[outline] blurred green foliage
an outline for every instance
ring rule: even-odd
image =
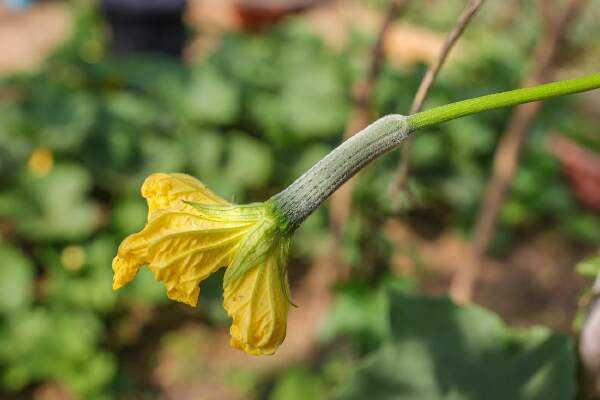
[[[386,293],[388,308],[384,315],[390,333],[377,350],[371,353],[362,361],[349,380],[333,398],[340,399],[479,399],[483,398],[498,399],[516,398],[529,399],[570,399],[575,395],[575,360],[572,346],[568,337],[554,334],[541,326],[527,331],[518,331],[507,329],[498,317],[476,306],[459,307],[444,299],[427,298],[405,294],[397,290],[391,290]]]
[[[582,275],[590,278],[594,278],[600,274],[600,255],[587,259],[577,264],[577,272]]]
[[[232,202],[261,201],[284,187],[340,142],[351,107],[351,87],[363,75],[369,39],[355,33],[347,50],[333,51],[302,23],[292,21],[258,36],[228,32],[214,51],[195,67],[156,55],[140,55],[118,58],[107,56],[102,26],[95,12],[78,14],[73,35],[37,72],[4,77],[0,85],[0,233],[0,392],[29,394],[38,382],[57,382],[79,399],[110,399],[136,389],[123,362],[136,320],[145,308],[167,307],[164,290],[146,270],[117,296],[111,289],[111,262],[120,239],[144,226],[146,207],[138,192],[143,179],[152,172],[189,172]],[[496,317],[478,308],[461,308],[444,301],[408,296],[415,283],[391,279],[378,290],[360,283],[338,292],[335,308],[322,331],[326,343],[345,336],[361,361],[334,354],[325,358],[318,374],[311,368],[283,369],[268,392],[269,399],[323,398],[335,392],[342,398],[373,397],[373,386],[384,399],[393,391],[409,398],[475,398],[494,387],[506,398],[570,398],[574,391],[572,350],[566,339],[541,328],[519,333],[506,328]],[[401,206],[409,218],[428,215],[421,223],[431,229],[458,229],[468,233],[488,174],[492,154],[510,111],[504,110],[445,124],[418,135],[414,142],[414,170]],[[545,150],[542,134],[552,129],[576,136],[590,126],[572,99],[559,99],[547,105],[534,128],[508,203],[502,211],[498,247],[506,246],[523,231],[554,226],[576,242],[599,244],[600,219],[580,207],[561,178],[559,165]],[[437,82],[426,107],[517,86],[528,67],[528,51],[536,31],[521,25],[522,42],[496,36],[481,29],[469,37],[474,56],[449,67]],[[393,211],[386,191],[398,161],[397,151],[375,162],[361,174],[354,196],[355,209],[344,238],[344,254],[365,282],[385,269],[391,248],[378,227]],[[406,111],[424,69],[421,65],[397,69],[386,66],[376,88],[373,116]],[[301,227],[294,244],[294,261],[304,261],[324,247],[327,231],[327,213],[321,209]],[[200,317],[215,325],[226,324],[217,276],[203,286]],[[31,162],[35,149],[47,149],[52,155],[46,170]],[[445,26],[444,20],[414,11],[413,19],[428,26]]]

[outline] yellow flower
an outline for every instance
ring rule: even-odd
[[[27,164],[29,169],[31,173],[37,177],[43,177],[47,175],[51,170],[53,166],[54,162],[53,154],[50,150],[43,148],[37,148],[32,151]]]
[[[113,261],[114,280],[113,289],[119,289],[133,279],[141,266],[146,265],[156,278],[165,284],[168,298],[196,307],[200,291],[199,283],[221,267],[228,267],[224,280],[224,306],[233,320],[230,331],[232,336],[231,345],[251,354],[273,354],[285,337],[289,297],[286,262],[289,245],[289,236],[283,233],[279,226],[279,221],[268,202],[245,205],[233,205],[218,196],[193,177],[183,174],[166,174],[161,173],[148,176],[142,187],[142,194],[147,200],[149,209],[147,225],[140,231],[126,238],[121,244]]]
[[[228,281],[226,276],[225,280],[224,305],[228,313],[233,319],[230,331],[232,338],[230,342],[231,346],[242,350],[250,354],[273,354],[285,338],[289,303],[289,290],[286,265],[290,240],[284,237],[279,242],[275,242],[258,265],[243,272],[239,278]]]

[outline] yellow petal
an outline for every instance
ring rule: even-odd
[[[289,303],[286,295],[289,291],[287,277],[285,271],[284,259],[280,255],[279,246],[274,246],[273,250],[267,257],[264,262],[251,269],[225,287],[224,298],[224,305],[229,315],[233,320],[230,330],[232,338],[230,343],[232,347],[240,349],[249,354],[257,355],[272,354],[276,351],[285,338]]]
[[[228,265],[234,252],[243,237],[254,225],[254,221],[219,221],[208,219],[195,211],[189,212],[165,210],[156,210],[154,216],[140,232],[129,236],[119,246],[118,253],[113,262],[114,278],[114,287],[118,288],[132,280],[141,265],[146,264],[158,280],[165,283],[168,297],[195,307],[199,294],[199,283],[220,267]]]
[[[148,216],[149,220],[154,217],[156,211],[162,209],[169,209],[175,211],[191,211],[192,207],[184,202],[184,200],[210,205],[211,204],[228,205],[229,203],[214,193],[200,181],[190,175],[179,173],[170,174],[162,173],[157,173],[149,176],[145,181],[141,189],[142,196],[147,199],[149,209]]]
[[[114,272],[113,283],[113,290],[119,289],[131,281],[136,276],[141,264],[137,262],[134,258],[123,258],[118,255],[113,258],[112,267]]]

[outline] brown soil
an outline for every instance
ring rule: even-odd
[[[475,302],[497,313],[510,325],[523,327],[537,325],[544,325],[562,332],[570,332],[572,323],[577,307],[578,296],[587,283],[575,273],[575,263],[588,256],[556,233],[541,233],[521,241],[505,256],[501,259],[488,258],[483,265],[481,276],[476,288]],[[470,245],[467,239],[449,231],[444,232],[432,240],[424,240],[404,225],[395,221],[388,224],[386,231],[395,244],[396,252],[393,265],[396,271],[401,274],[414,273],[421,277],[423,292],[433,295],[446,295],[452,276],[456,270],[462,268],[469,255]]]

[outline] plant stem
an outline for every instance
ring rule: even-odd
[[[446,39],[434,63],[430,65],[421,82],[411,105],[410,114],[414,114],[421,111],[427,96],[442,67],[445,63],[450,53],[475,15],[484,3],[484,0],[470,0],[446,38]],[[398,206],[397,197],[402,190],[408,179],[410,172],[410,167],[412,147],[412,138],[409,137],[402,145],[400,161],[397,169],[396,176],[391,182],[388,190],[392,201],[396,203],[391,207],[395,210]]]
[[[409,123],[412,130],[421,129],[454,119],[461,117],[495,109],[536,101],[544,100],[569,94],[572,94],[600,88],[600,73],[597,73],[579,78],[555,82],[547,84],[498,93],[453,103],[428,110],[409,116]]]
[[[338,146],[285,189],[271,198],[272,204],[282,221],[286,231],[293,231],[338,188],[372,160],[385,153],[399,146],[402,141],[407,137],[410,132],[407,116],[394,114],[380,118]]]
[[[375,84],[378,80],[381,73],[385,58],[384,49],[384,44],[395,20],[405,11],[410,2],[409,0],[389,0],[388,8],[380,27],[376,40],[372,46],[366,77],[357,83],[353,89],[354,104],[347,123],[342,141],[351,137],[372,122],[372,100]],[[347,275],[348,270],[342,261],[340,257],[343,231],[351,212],[354,180],[350,179],[332,195],[329,210],[329,218],[331,237],[331,249],[329,253],[333,268],[337,270],[337,274],[341,280]]]
[[[470,256],[462,267],[454,272],[449,289],[450,296],[455,302],[462,303],[471,302],[475,293],[476,285],[486,252],[494,236],[499,215],[508,194],[519,165],[519,160],[528,134],[542,108],[541,102],[522,104],[517,107],[509,120],[494,152],[492,168],[478,211],[473,230],[473,241],[470,251]],[[548,0],[535,0],[543,25],[543,34],[539,37],[533,53],[533,62],[531,75],[527,78],[522,87],[537,85],[548,82],[557,66],[557,60],[560,54],[568,45],[565,41],[567,34],[580,13],[586,0],[567,0],[560,16],[549,10]]]
[[[600,88],[600,73],[584,77],[484,96],[439,107],[409,116],[389,115],[381,118],[341,144],[285,189],[270,199],[276,211],[283,220],[286,230],[290,232],[294,230],[335,191],[345,182],[371,161],[390,150],[397,147],[411,132],[457,118],[499,108]]]

